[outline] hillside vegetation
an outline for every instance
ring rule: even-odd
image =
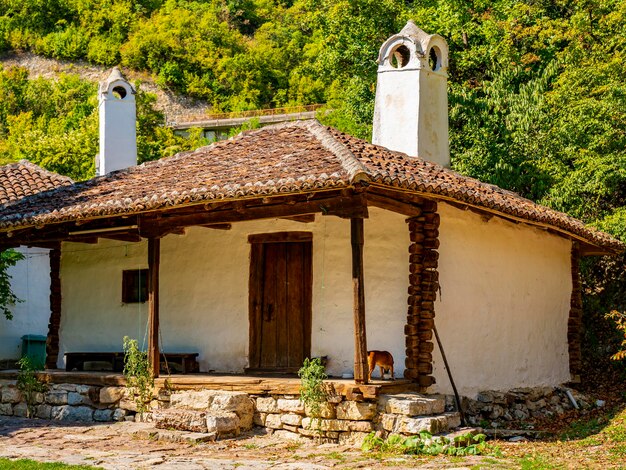
[[[196,0],[0,0],[0,51],[29,51],[52,58],[87,61],[106,66],[117,65],[150,73],[161,86],[208,101],[216,111],[233,111],[324,102],[331,111],[323,116],[326,123],[366,139],[370,137],[378,47],[411,18],[427,32],[442,34],[450,45],[449,89],[451,154],[454,169],[511,190],[593,224],[626,240],[626,2],[619,0],[421,0]],[[22,68],[0,71],[0,161],[28,158],[46,167],[79,179],[93,175],[93,157],[97,150],[97,123],[95,85],[65,75],[57,81],[29,80]],[[161,126],[164,118],[153,109],[153,97],[141,93],[139,101],[140,160],[152,159],[201,144],[197,134],[191,141],[183,141]],[[625,309],[626,296],[619,284],[610,284],[622,270],[623,261],[590,266],[588,278],[596,291],[610,292],[610,306]],[[610,282],[597,286],[594,279],[609,274]]]

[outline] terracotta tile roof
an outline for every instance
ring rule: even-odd
[[[73,182],[70,178],[53,173],[42,168],[25,160],[22,160],[18,162],[0,167],[0,206],[20,199],[24,197],[72,184]]]
[[[527,221],[545,225],[579,236],[594,245],[613,251],[623,250],[624,245],[609,235],[586,226],[581,222],[564,214],[536,204],[514,193],[458,174],[439,165],[373,145],[326,127],[315,121],[300,121],[262,128],[189,152],[147,163],[25,199],[5,207],[0,216],[0,231],[25,226],[140,212],[168,207],[181,206],[200,201],[245,198],[347,187],[359,180],[455,201]]]

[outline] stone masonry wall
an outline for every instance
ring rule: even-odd
[[[143,420],[154,422],[156,427],[214,434],[214,438],[231,437],[257,426],[284,439],[320,438],[324,441],[351,444],[359,443],[368,433],[375,432],[382,436],[392,434],[413,435],[426,431],[436,434],[446,432],[461,425],[459,414],[454,411],[452,396],[424,395],[413,393],[384,395],[376,399],[348,399],[342,396],[333,396],[322,406],[320,418],[315,418],[296,395],[275,394],[251,395],[241,392],[206,390],[170,390],[160,389],[150,404],[150,411],[144,414]],[[462,401],[468,425],[506,429],[533,418],[556,416],[574,407],[567,395],[568,390],[581,408],[601,406],[592,399],[573,390],[560,387],[517,388],[507,392],[483,391],[474,399],[464,397]],[[49,384],[46,392],[36,394],[34,402],[34,418],[80,422],[134,421],[137,413],[135,402],[127,397],[125,387],[66,384]],[[14,380],[0,380],[0,415],[27,417],[27,405]]]
[[[45,419],[54,419],[81,422],[134,420],[136,407],[133,401],[126,399],[124,387],[104,387],[70,384],[49,384],[46,392],[34,394],[34,417]],[[27,417],[27,404],[24,396],[17,387],[15,380],[0,380],[0,415]]]

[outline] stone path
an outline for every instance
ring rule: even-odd
[[[478,458],[468,459],[461,464],[458,459],[451,461],[444,458],[420,458],[402,457],[381,461],[348,446],[333,444],[316,445],[315,441],[306,440],[289,442],[275,437],[250,433],[240,438],[213,442],[194,442],[194,433],[157,430],[148,424],[127,422],[86,425],[8,417],[0,417],[0,457],[13,459],[26,458],[41,461],[98,466],[108,469],[140,469],[156,467],[160,470],[181,469],[216,469],[221,470],[242,469],[313,470],[335,468],[360,468],[364,469],[393,468],[467,468],[479,462]]]

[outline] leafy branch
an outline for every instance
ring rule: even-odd
[[[24,255],[14,250],[10,249],[5,251],[0,252],[0,314],[2,314],[9,320],[13,319],[12,311],[8,308],[19,302],[23,302],[13,292],[11,284],[11,277],[8,272],[8,268],[15,266],[19,261],[24,259]]]
[[[123,340],[124,360],[124,375],[126,382],[126,388],[134,399],[138,411],[141,417],[148,409],[148,405],[152,397],[152,392],[154,384],[154,379],[150,367],[147,353],[139,349],[137,340],[125,336]]]

